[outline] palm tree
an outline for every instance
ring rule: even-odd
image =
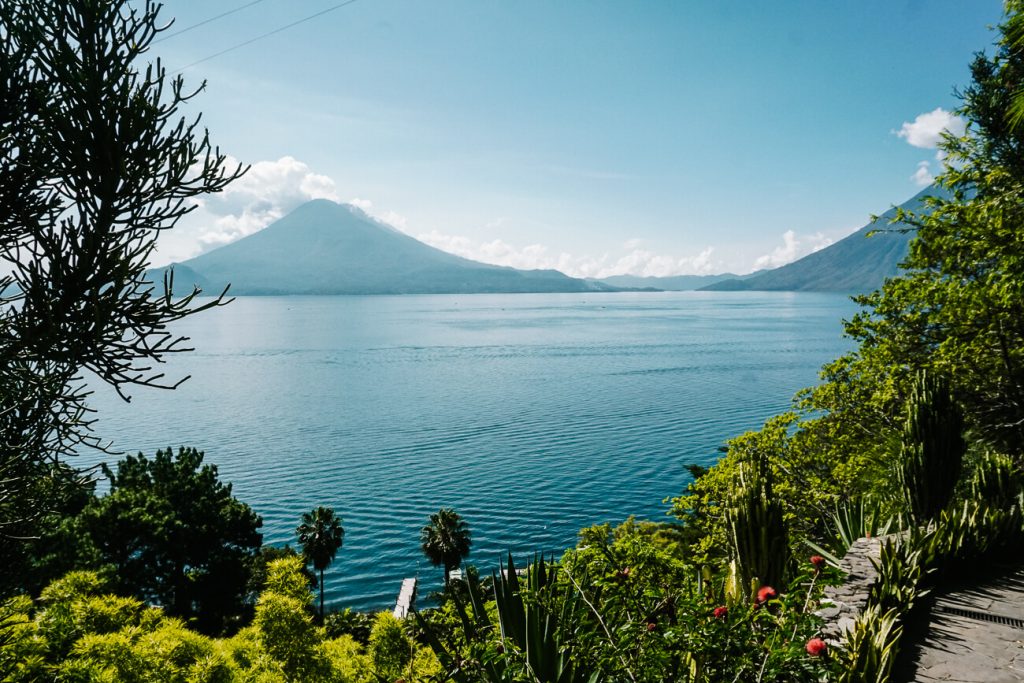
[[[343,542],[344,530],[341,525],[341,518],[336,515],[333,509],[325,507],[317,507],[311,511],[303,514],[301,523],[296,529],[299,543],[302,547],[304,557],[313,563],[314,569],[319,572],[320,606],[320,620],[323,621],[324,613],[324,570],[330,565]]]
[[[422,550],[434,566],[444,566],[444,578],[446,587],[449,582],[450,571],[458,567],[463,559],[470,554],[471,536],[468,524],[451,508],[443,508],[430,516],[430,523],[422,528],[420,536]]]

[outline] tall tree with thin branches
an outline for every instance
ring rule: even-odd
[[[324,617],[324,571],[332,562],[343,543],[344,530],[341,524],[341,518],[336,515],[333,509],[321,506],[303,514],[301,524],[297,527],[296,532],[306,560],[312,563],[314,568],[319,574],[320,606],[319,610],[321,623]]]
[[[0,537],[32,536],[34,519],[47,506],[61,458],[85,448],[105,445],[91,430],[94,420],[87,403],[89,392],[82,380],[85,372],[127,400],[134,386],[174,388],[183,380],[165,377],[157,368],[172,353],[188,350],[187,339],[169,331],[169,323],[224,302],[220,296],[201,303],[192,287],[176,299],[171,277],[156,287],[148,274],[158,237],[198,205],[198,197],[221,190],[245,170],[230,167],[195,116],[184,116],[183,109],[205,85],[191,90],[148,53],[150,45],[167,24],[158,20],[159,5],[151,0],[130,3],[126,0],[6,0],[0,3],[0,406]]]

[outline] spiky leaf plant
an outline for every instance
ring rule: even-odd
[[[451,680],[477,683],[484,681],[495,683],[513,680],[527,680],[539,683],[596,683],[601,680],[600,672],[583,662],[573,660],[573,639],[580,628],[586,608],[578,591],[570,584],[556,580],[555,564],[536,557],[526,573],[525,585],[521,582],[510,553],[507,566],[494,576],[494,597],[498,623],[497,630],[488,618],[484,598],[470,581],[468,585],[471,615],[456,592],[452,596],[461,624],[467,649],[462,652],[446,644],[418,612],[416,617],[428,643],[447,670],[447,674]]]

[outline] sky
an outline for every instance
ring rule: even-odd
[[[206,79],[206,88],[182,113],[201,113],[214,143],[232,159],[253,166],[245,177],[201,206],[161,239],[156,262],[178,262],[255,232],[312,197],[348,202],[422,241],[469,258],[523,268],[556,268],[574,276],[707,274],[778,266],[835,242],[921,190],[942,167],[935,145],[943,128],[962,133],[956,90],[968,84],[972,54],[991,50],[1001,12],[1000,0],[898,0],[741,2],[728,0],[519,0],[354,0],[338,8],[339,0],[166,0],[161,17],[175,22],[152,47],[151,55],[195,85]],[[327,9],[324,14],[218,56],[213,55]]]

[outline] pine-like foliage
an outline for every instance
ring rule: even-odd
[[[169,324],[226,302],[222,297],[198,301],[198,290],[173,286],[173,276],[154,284],[147,272],[154,257],[157,236],[175,226],[207,194],[219,192],[244,172],[215,147],[196,115],[184,116],[188,103],[204,86],[189,88],[148,51],[159,33],[168,26],[154,0],[130,3],[126,0],[5,0],[0,3],[0,451],[0,537],[21,538],[36,535],[39,513],[49,507],[56,469],[66,456],[106,444],[90,428],[96,420],[87,402],[91,389],[105,385],[127,400],[137,386],[176,388],[184,379],[167,378],[158,368],[172,354],[189,350],[188,339],[170,330]]]

